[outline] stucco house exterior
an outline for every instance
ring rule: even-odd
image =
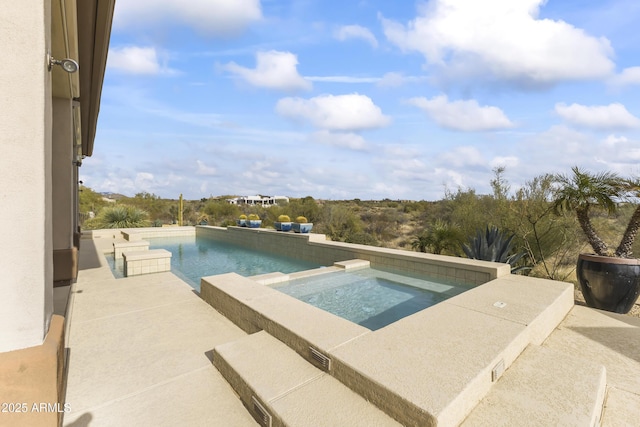
[[[244,196],[231,199],[228,199],[228,203],[236,205],[243,205],[269,207],[274,205],[283,204],[289,203],[289,198],[285,196],[266,196],[257,195],[253,196]]]
[[[84,157],[92,154],[111,29],[115,0],[31,0],[6,2],[0,15],[0,49],[5,60],[0,70],[0,136],[2,151],[0,158],[0,196],[2,217],[0,229],[4,242],[0,249],[0,261],[2,268],[0,308],[0,388],[3,402],[25,403],[27,411],[2,419],[12,425],[57,425],[63,406],[65,356],[64,315],[54,313],[54,287],[69,285],[77,276],[77,253],[80,240],[78,225],[78,169]],[[50,58],[74,60],[80,67],[76,72],[68,72]],[[50,404],[42,411],[34,411],[33,404]]]

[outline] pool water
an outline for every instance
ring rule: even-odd
[[[370,268],[349,272],[334,272],[272,285],[276,289],[300,300],[344,318],[372,330],[376,330],[463,292],[475,286],[432,279],[416,277]]]
[[[171,264],[171,271],[196,290],[200,291],[200,279],[206,276],[234,272],[246,277],[261,274],[276,272],[288,273],[317,268],[322,265],[314,263],[280,256],[265,252],[252,250],[203,237],[170,237],[168,238],[160,238],[146,239],[150,244],[149,249],[166,249],[172,253]],[[115,276],[119,278],[124,277],[124,263],[122,259],[117,260],[111,255],[107,259]]]

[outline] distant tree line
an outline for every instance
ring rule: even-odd
[[[398,200],[364,201],[359,199],[338,201],[317,200],[310,196],[290,199],[289,203],[264,208],[260,206],[239,206],[228,203],[225,197],[185,201],[183,215],[185,225],[206,224],[220,226],[234,225],[240,214],[255,214],[262,218],[262,227],[272,227],[279,215],[285,214],[293,218],[302,215],[314,224],[314,232],[325,234],[331,240],[352,243],[388,247],[455,256],[464,256],[463,245],[471,246],[480,233],[495,228],[500,232],[501,244],[509,239],[506,259],[517,260],[513,268],[526,274],[558,280],[573,280],[574,271],[577,254],[586,249],[586,241],[574,215],[556,213],[553,208],[554,182],[552,175],[541,175],[532,179],[514,192],[504,177],[505,168],[496,168],[491,182],[492,194],[477,194],[474,189],[445,190],[444,199],[437,201],[402,201]],[[95,212],[95,218],[84,221],[83,228],[106,228],[117,219],[132,226],[159,226],[176,223],[178,216],[178,199],[166,199],[144,192],[131,197],[121,197],[114,203],[105,202],[101,195],[84,186],[80,195],[80,209],[82,213]],[[633,206],[622,203],[614,216],[595,211],[593,220],[606,237],[621,232],[633,211]],[[112,210],[123,207],[127,208],[116,213]]]

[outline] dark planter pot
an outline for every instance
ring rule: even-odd
[[[590,254],[580,254],[577,266],[577,275],[586,303],[591,307],[618,313],[625,314],[629,312],[640,295],[640,260],[599,256]]]
[[[247,220],[246,223],[249,228],[260,228],[261,224],[261,220]]]
[[[247,225],[247,220],[245,219],[237,219],[236,222],[238,227],[246,227]]]

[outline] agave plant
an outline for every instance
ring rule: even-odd
[[[494,226],[490,228],[487,226],[485,231],[478,230],[476,236],[469,239],[469,244],[463,244],[462,248],[468,258],[503,263],[508,263],[511,267],[511,272],[514,273],[532,268],[529,266],[516,266],[517,262],[522,259],[526,252],[513,253],[514,238],[515,234],[508,235]]]
[[[131,206],[115,206],[111,207],[103,208],[97,219],[97,223],[99,224],[99,228],[132,228],[145,227],[149,226],[148,215],[145,211]]]

